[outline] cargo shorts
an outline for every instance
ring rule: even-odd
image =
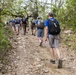
[[[60,36],[61,35],[49,35],[49,42],[50,48],[59,48]]]

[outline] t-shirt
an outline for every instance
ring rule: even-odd
[[[12,23],[15,23],[15,20],[12,20]]]
[[[49,25],[49,20],[46,20],[44,24],[47,28],[48,26],[48,34],[50,34],[50,25],[49,27],[50,23]],[[49,19],[53,21],[54,19],[55,18],[51,18]],[[58,20],[57,22],[59,23]]]
[[[38,20],[36,20],[35,24],[37,25],[38,24]]]

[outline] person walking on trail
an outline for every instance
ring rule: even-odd
[[[16,32],[15,21],[15,19],[10,21],[10,26],[11,26],[14,33]]]
[[[41,17],[38,17],[38,20],[36,20],[37,31],[37,35],[40,45],[38,46],[42,46],[44,33],[44,29],[45,25],[44,27],[44,22]]]
[[[28,22],[29,28],[29,32],[31,29],[31,23],[33,18],[31,17],[33,16],[29,16]]]
[[[56,51],[58,58],[58,68],[62,68],[62,62],[59,49],[59,44],[60,36],[59,38],[60,33],[61,29],[60,31],[60,27],[59,23],[54,17],[53,13],[49,13],[48,15],[48,19],[45,21],[45,25],[44,36],[44,41],[48,40],[47,39],[47,36],[49,36],[49,43],[50,47],[51,57],[52,59],[49,61],[53,64],[55,64],[54,50],[56,50]]]
[[[36,30],[35,21],[37,21],[33,18],[32,17],[31,23],[31,27],[32,35],[36,36],[34,35],[36,35]]]
[[[16,30],[16,34],[19,35],[19,32],[21,20],[20,19],[16,19],[15,24]]]
[[[23,32],[25,36],[26,34],[26,30],[28,22],[28,18],[23,17],[22,20]]]

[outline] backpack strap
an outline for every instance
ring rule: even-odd
[[[52,21],[53,20],[48,19],[49,23],[49,24],[53,23],[54,20],[56,22],[58,21],[55,19]]]

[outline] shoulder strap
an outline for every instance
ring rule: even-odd
[[[49,19],[48,18],[49,23],[57,22],[57,20],[55,18],[53,21]]]
[[[52,20],[48,19],[49,23],[50,26],[52,22],[53,24]]]

